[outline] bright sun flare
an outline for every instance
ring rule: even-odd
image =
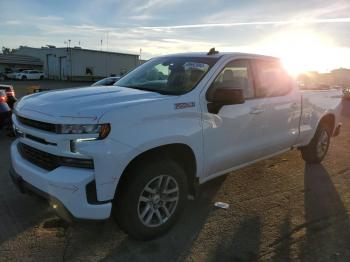
[[[263,51],[280,57],[285,67],[291,74],[296,75],[303,72],[310,71],[314,71],[325,72],[341,66],[344,62],[345,57],[342,53],[341,48],[335,46],[333,42],[330,39],[312,32],[306,31],[300,31],[296,32],[287,32],[273,36],[265,40],[262,44]]]

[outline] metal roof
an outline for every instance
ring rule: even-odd
[[[216,54],[210,55],[209,56],[207,52],[189,52],[187,53],[181,53],[165,55],[163,57],[171,56],[186,57],[210,57],[219,58],[224,56],[229,57],[252,58],[251,59],[257,58],[266,59],[280,59],[277,57],[263,55],[251,53],[231,52],[219,52]]]
[[[89,49],[87,49],[79,47],[43,47],[39,48],[33,47],[24,46],[20,46],[19,51],[24,50],[34,50],[42,52],[46,52],[51,51],[53,52],[57,50],[65,50],[75,52],[89,52],[106,53],[116,55],[121,55],[130,56],[139,57],[139,54],[124,53],[118,52],[108,51]]]
[[[43,62],[38,58],[33,57],[29,56],[22,55],[8,54],[0,54],[0,64],[4,64],[23,65],[31,65],[42,66],[43,64]]]

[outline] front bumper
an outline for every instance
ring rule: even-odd
[[[74,219],[101,220],[109,218],[112,206],[111,202],[100,204],[92,204],[88,202],[87,196],[86,187],[90,182],[94,181],[94,171],[89,169],[68,167],[62,166],[50,171],[44,170],[22,158],[17,149],[17,140],[11,146],[11,161],[12,166],[10,172],[12,179],[22,192],[30,192],[45,198],[54,206],[60,216],[64,218],[71,217]]]

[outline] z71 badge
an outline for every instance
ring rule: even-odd
[[[193,107],[195,106],[195,102],[187,102],[183,103],[176,103],[175,105],[175,109],[183,109]]]

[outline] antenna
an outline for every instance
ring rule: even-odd
[[[213,48],[211,48],[207,54],[208,55],[214,55],[219,53],[219,51],[216,51],[214,46]]]

